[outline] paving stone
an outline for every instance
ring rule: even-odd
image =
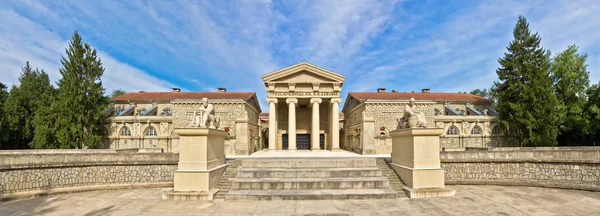
[[[276,200],[272,201],[261,201],[258,205],[254,212],[255,215],[260,214],[271,214],[275,213],[279,214],[286,213],[295,213],[296,211],[296,201],[294,200]]]
[[[259,201],[227,201],[229,202],[224,202],[220,204],[219,208],[215,211],[215,213],[220,214],[238,214],[253,213],[257,207],[259,203]]]

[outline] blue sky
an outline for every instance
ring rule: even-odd
[[[60,59],[73,32],[77,29],[85,40],[99,51],[106,70],[103,81],[107,91],[117,88],[133,91],[165,91],[173,87],[180,87],[187,91],[214,91],[218,87],[225,87],[230,91],[256,91],[264,107],[265,89],[260,76],[271,71],[303,61],[311,63],[348,76],[343,88],[344,97],[349,91],[374,91],[379,87],[404,91],[418,91],[426,86],[437,92],[456,92],[490,87],[496,79],[497,60],[505,52],[518,16],[523,15],[529,20],[531,30],[541,33],[543,46],[556,54],[571,44],[580,45],[580,51],[587,53],[591,81],[596,84],[600,79],[600,1],[444,1],[368,1],[356,0],[334,1],[278,1],[272,0],[206,1],[53,1],[0,0],[0,82],[11,84],[16,83],[22,66],[29,60],[33,66],[46,70],[54,82],[59,79]]]

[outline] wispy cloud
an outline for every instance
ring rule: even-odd
[[[59,68],[61,67],[60,62],[60,58],[65,55],[65,50],[68,45],[68,41],[39,25],[11,10],[0,9],[0,20],[9,20],[12,22],[4,22],[0,23],[0,73],[1,75],[0,82],[11,84],[18,84],[18,78],[22,68],[27,60],[35,68],[43,69],[48,73],[51,80],[56,82],[60,77]],[[163,91],[174,84],[149,75],[143,71],[125,63],[121,62],[103,51],[99,51],[99,55],[105,68],[105,72],[103,76],[103,83],[108,92],[114,89],[123,89],[129,91],[145,90],[148,91]]]
[[[592,83],[600,80],[600,28],[600,2],[591,0],[577,1],[448,1],[399,1],[395,0],[315,1],[306,0],[292,1],[249,0],[245,1],[144,1],[134,0],[125,2],[113,1],[61,1],[57,2],[21,1],[8,1],[0,7],[2,19],[11,21],[0,23],[0,69],[11,72],[2,78],[2,82],[9,82],[16,77],[25,60],[29,60],[38,67],[57,73],[58,58],[63,52],[70,34],[77,28],[88,41],[101,51],[107,70],[104,83],[109,88],[128,88],[132,91],[159,89],[177,86],[194,91],[214,90],[218,87],[226,87],[230,91],[256,91],[263,102],[266,94],[259,75],[302,61],[307,61],[348,76],[343,91],[373,91],[378,87],[407,91],[430,87],[434,91],[469,91],[475,88],[489,88],[496,78],[497,59],[503,55],[512,36],[512,30],[519,14],[526,16],[533,31],[538,31],[542,36],[542,44],[554,53],[564,50],[569,44],[578,44],[583,52],[588,52]]]

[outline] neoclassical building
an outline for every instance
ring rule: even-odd
[[[225,88],[221,88],[216,92],[182,92],[178,87],[169,92],[132,92],[113,98],[110,106],[105,111],[112,113],[106,125],[108,133],[104,143],[105,148],[121,149],[128,148],[160,148],[169,152],[178,152],[178,136],[173,133],[174,128],[186,126],[190,121],[194,111],[200,106],[202,98],[208,98],[215,108],[216,115],[220,117],[220,128],[229,132],[225,144],[225,154],[230,155],[248,155],[264,149],[293,151],[302,150],[318,151],[323,150],[337,151],[343,149],[363,154],[389,154],[391,150],[391,138],[388,131],[395,130],[398,124],[397,119],[403,116],[402,107],[413,97],[416,101],[416,109],[425,113],[429,127],[438,127],[446,129],[440,140],[442,148],[506,146],[502,137],[502,130],[496,126],[497,114],[488,99],[465,93],[434,93],[425,88],[420,92],[386,92],[383,87],[374,92],[349,92],[343,105],[342,113],[339,112],[342,101],[340,94],[346,77],[340,74],[304,62],[268,73],[262,76],[267,94],[268,113],[263,114],[255,92],[227,92]]]
[[[112,102],[107,111],[111,113],[107,126],[108,136],[104,143],[106,148],[118,149],[133,148],[161,148],[169,152],[179,152],[178,143],[178,136],[173,132],[174,128],[188,126],[194,112],[199,106],[202,98],[208,98],[210,103],[214,105],[216,115],[220,117],[220,128],[229,132],[225,142],[225,152],[229,155],[247,155],[261,149],[258,115],[261,111],[255,92],[227,92],[225,88],[220,88],[218,92],[183,92],[178,88],[173,88],[172,92],[133,92],[112,98]]]
[[[427,88],[419,92],[386,92],[386,88],[380,88],[373,92],[349,92],[342,110],[345,115],[345,125],[343,133],[345,140],[343,148],[352,151],[363,154],[387,154],[391,152],[391,139],[389,132],[397,129],[398,121],[403,115],[403,108],[413,97],[416,103],[414,109],[424,113],[429,127],[444,128],[444,133],[440,138],[440,148],[487,147],[495,147],[508,145],[504,142],[502,129],[496,125],[498,114],[491,106],[491,101],[485,98],[465,93],[433,93]]]
[[[339,106],[341,102],[340,93],[346,77],[340,74],[303,62],[266,74],[262,76],[268,94],[267,101],[269,105],[268,124],[268,135],[267,139],[269,150],[287,150],[294,151],[300,149],[311,150],[315,151],[325,149],[333,151],[340,150],[340,136]]]

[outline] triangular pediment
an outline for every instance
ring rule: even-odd
[[[302,83],[342,83],[345,81],[346,77],[340,74],[321,68],[305,62],[297,64],[266,74],[262,76],[264,82],[279,82]]]
[[[318,75],[318,74],[307,71],[301,71],[299,72],[293,73],[287,76],[286,76],[272,80],[275,82],[280,82],[299,83],[323,83],[338,82],[329,78]]]

